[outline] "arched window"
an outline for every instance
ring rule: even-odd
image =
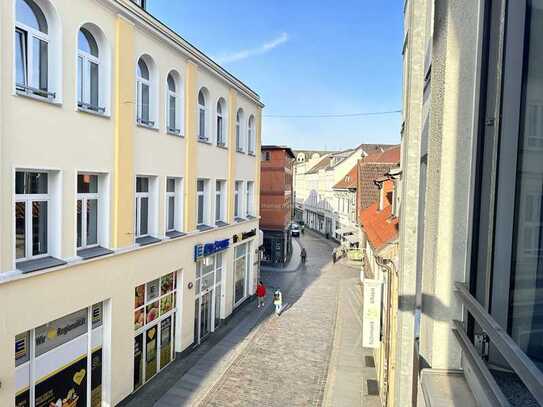
[[[207,128],[208,113],[207,98],[207,91],[205,88],[201,88],[198,94],[198,130],[199,128],[198,138],[203,141],[208,141]]]
[[[181,119],[182,115],[181,108],[181,99],[180,92],[179,77],[176,72],[173,71],[168,74],[167,81],[167,128],[168,132],[178,135],[181,135]]]
[[[139,124],[154,127],[155,123],[152,116],[151,104],[152,96],[152,91],[151,86],[152,86],[150,70],[147,62],[146,62],[142,56],[138,61],[137,68],[137,120]]]
[[[44,13],[40,7],[32,0],[16,0],[15,56],[16,74],[16,90],[48,98],[55,98],[55,94],[50,92],[49,81],[49,29],[48,22]]]
[[[252,114],[249,118],[248,123],[247,141],[248,147],[248,153],[250,154],[254,154],[255,152],[255,120],[253,115]]]
[[[217,145],[222,146],[226,146],[226,128],[225,123],[226,107],[226,103],[224,98],[220,98],[217,103],[216,120],[216,129]]]
[[[78,34],[78,63],[77,67],[78,81],[78,106],[87,109],[102,113],[106,112],[104,108],[100,106],[100,54],[98,44],[94,36],[88,29],[83,27]]]
[[[236,148],[238,152],[243,152],[242,128],[243,118],[243,109],[239,108],[237,112],[236,117]]]

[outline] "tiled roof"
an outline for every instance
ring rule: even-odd
[[[381,163],[367,163],[361,159],[359,168],[358,183],[359,208],[361,210],[368,208],[373,203],[379,200],[379,190],[374,181],[384,176],[395,164]]]
[[[383,151],[375,151],[369,154],[363,160],[364,162],[387,163],[395,164],[400,162],[400,151],[401,149],[399,145],[395,146],[391,146]]]
[[[357,187],[358,175],[358,164],[357,164],[350,170],[348,174],[346,174],[344,178],[336,184],[333,188],[336,189],[356,189]]]
[[[332,158],[331,156],[325,156],[316,164],[308,171],[307,170],[306,174],[311,174],[318,173],[321,169],[325,169],[329,167],[331,162]]]
[[[362,144],[357,147],[357,149],[361,148],[363,149],[365,153],[369,155],[377,152],[378,153],[388,149],[392,147],[395,147],[395,145],[385,144]]]
[[[379,250],[384,247],[389,243],[397,239],[398,235],[398,217],[392,217],[392,207],[389,203],[382,211],[378,211],[378,203],[376,202],[361,212],[361,225],[366,234],[370,244],[374,250]]]

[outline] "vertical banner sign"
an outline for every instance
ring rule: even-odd
[[[372,348],[377,348],[380,342],[381,318],[382,307],[381,304],[383,282],[379,280],[368,279],[364,279],[363,284],[364,288],[363,313],[363,347]]]

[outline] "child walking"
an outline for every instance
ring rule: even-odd
[[[259,307],[264,306],[264,302],[266,294],[266,288],[261,280],[258,282],[256,291],[258,308],[261,308]]]

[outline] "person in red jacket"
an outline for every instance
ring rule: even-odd
[[[262,281],[259,281],[256,291],[258,308],[259,308],[262,306],[264,306],[264,301],[266,294],[266,289]]]

